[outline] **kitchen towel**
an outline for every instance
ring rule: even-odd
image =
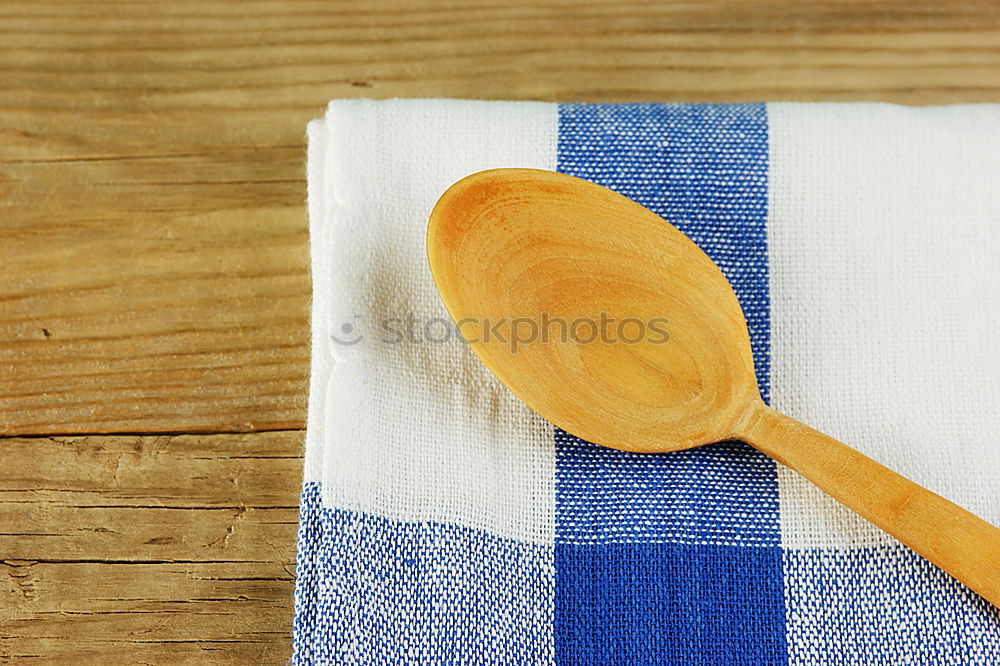
[[[981,105],[917,108],[871,104],[562,104],[439,100],[335,101],[308,129],[308,188],[313,284],[311,385],[298,549],[293,664],[863,664],[992,665],[1000,663],[1000,612],[790,471],[736,441],[678,453],[642,456],[600,448],[569,435],[537,416],[494,379],[450,328],[427,266],[424,237],[428,213],[446,187],[472,172],[495,167],[530,167],[564,172],[607,186],[652,209],[690,236],[726,273],[747,316],[762,396],[778,409],[830,434],[998,525],[1000,519],[1000,106]]]

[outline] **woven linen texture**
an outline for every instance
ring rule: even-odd
[[[560,432],[557,436],[556,593],[556,648],[560,661],[577,664],[604,663],[620,658],[632,663],[740,663],[751,653],[755,663],[781,663],[785,653],[776,463],[741,443],[720,444],[664,456],[643,456],[597,447]],[[737,294],[747,318],[759,382],[766,396],[769,380],[769,321],[766,240],[767,116],[763,105],[565,105],[560,109],[559,170],[607,186],[639,202],[670,221],[697,243],[723,270]]]
[[[411,100],[332,102],[325,117],[310,124],[308,178],[313,289],[311,385],[296,587],[293,664],[599,664],[990,665],[1000,663],[1000,613],[894,540],[836,504],[798,476],[737,441],[652,457],[593,447],[546,423],[500,386],[461,342],[391,341],[381,323],[411,316],[422,323],[446,316],[425,263],[424,229],[431,206],[451,183],[475,171],[499,166],[560,170],[610,187],[654,210],[691,237],[726,273],[746,314],[762,396],[777,408],[810,423],[993,522],[1000,518],[1000,192],[1000,109],[987,105],[917,109],[867,104],[605,105]]]

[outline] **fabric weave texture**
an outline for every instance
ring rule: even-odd
[[[429,211],[448,185],[481,169],[515,166],[557,170],[612,188],[660,214],[695,241],[727,274],[747,318],[762,397],[783,412],[809,423],[991,521],[1000,525],[1000,190],[1000,107],[988,105],[915,108],[862,104],[560,104],[442,100],[337,100],[309,129],[308,179],[313,287],[311,386],[298,546],[293,664],[589,664],[990,665],[1000,663],[1000,611],[803,480],[739,441],[661,455],[634,455],[593,446],[547,423],[505,389],[449,330],[426,263],[424,232]]]

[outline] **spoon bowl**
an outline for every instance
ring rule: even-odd
[[[722,272],[691,240],[654,213],[613,191],[574,177],[531,169],[499,169],[473,174],[449,188],[432,211],[426,233],[430,269],[448,312],[478,357],[508,387],[538,413],[566,431],[597,444],[634,452],[669,452],[729,439],[740,439],[805,476],[837,500],[879,526],[995,604],[1000,604],[1000,529],[839,442],[766,406],[760,398],[746,323],[736,297]]]
[[[466,178],[449,189],[434,208],[427,231],[429,261],[446,307],[486,366],[521,399],[562,428],[592,442],[617,449],[647,452],[678,450],[734,437],[758,393],[747,327],[734,292],[720,270],[691,240],[651,211],[610,190],[576,178],[537,170],[494,170]],[[484,322],[490,322],[494,334],[486,337]]]

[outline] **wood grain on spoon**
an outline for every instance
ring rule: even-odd
[[[574,177],[531,169],[500,169],[474,174],[453,185],[441,198],[430,216],[427,241],[429,264],[446,307],[484,364],[530,407],[566,431],[600,445],[635,452],[674,451],[728,439],[741,439],[810,479],[824,491],[892,535],[996,605],[1000,605],[1000,529],[843,444],[764,405],[757,386],[747,328],[739,303],[723,274],[693,242],[654,213],[613,191]]]

